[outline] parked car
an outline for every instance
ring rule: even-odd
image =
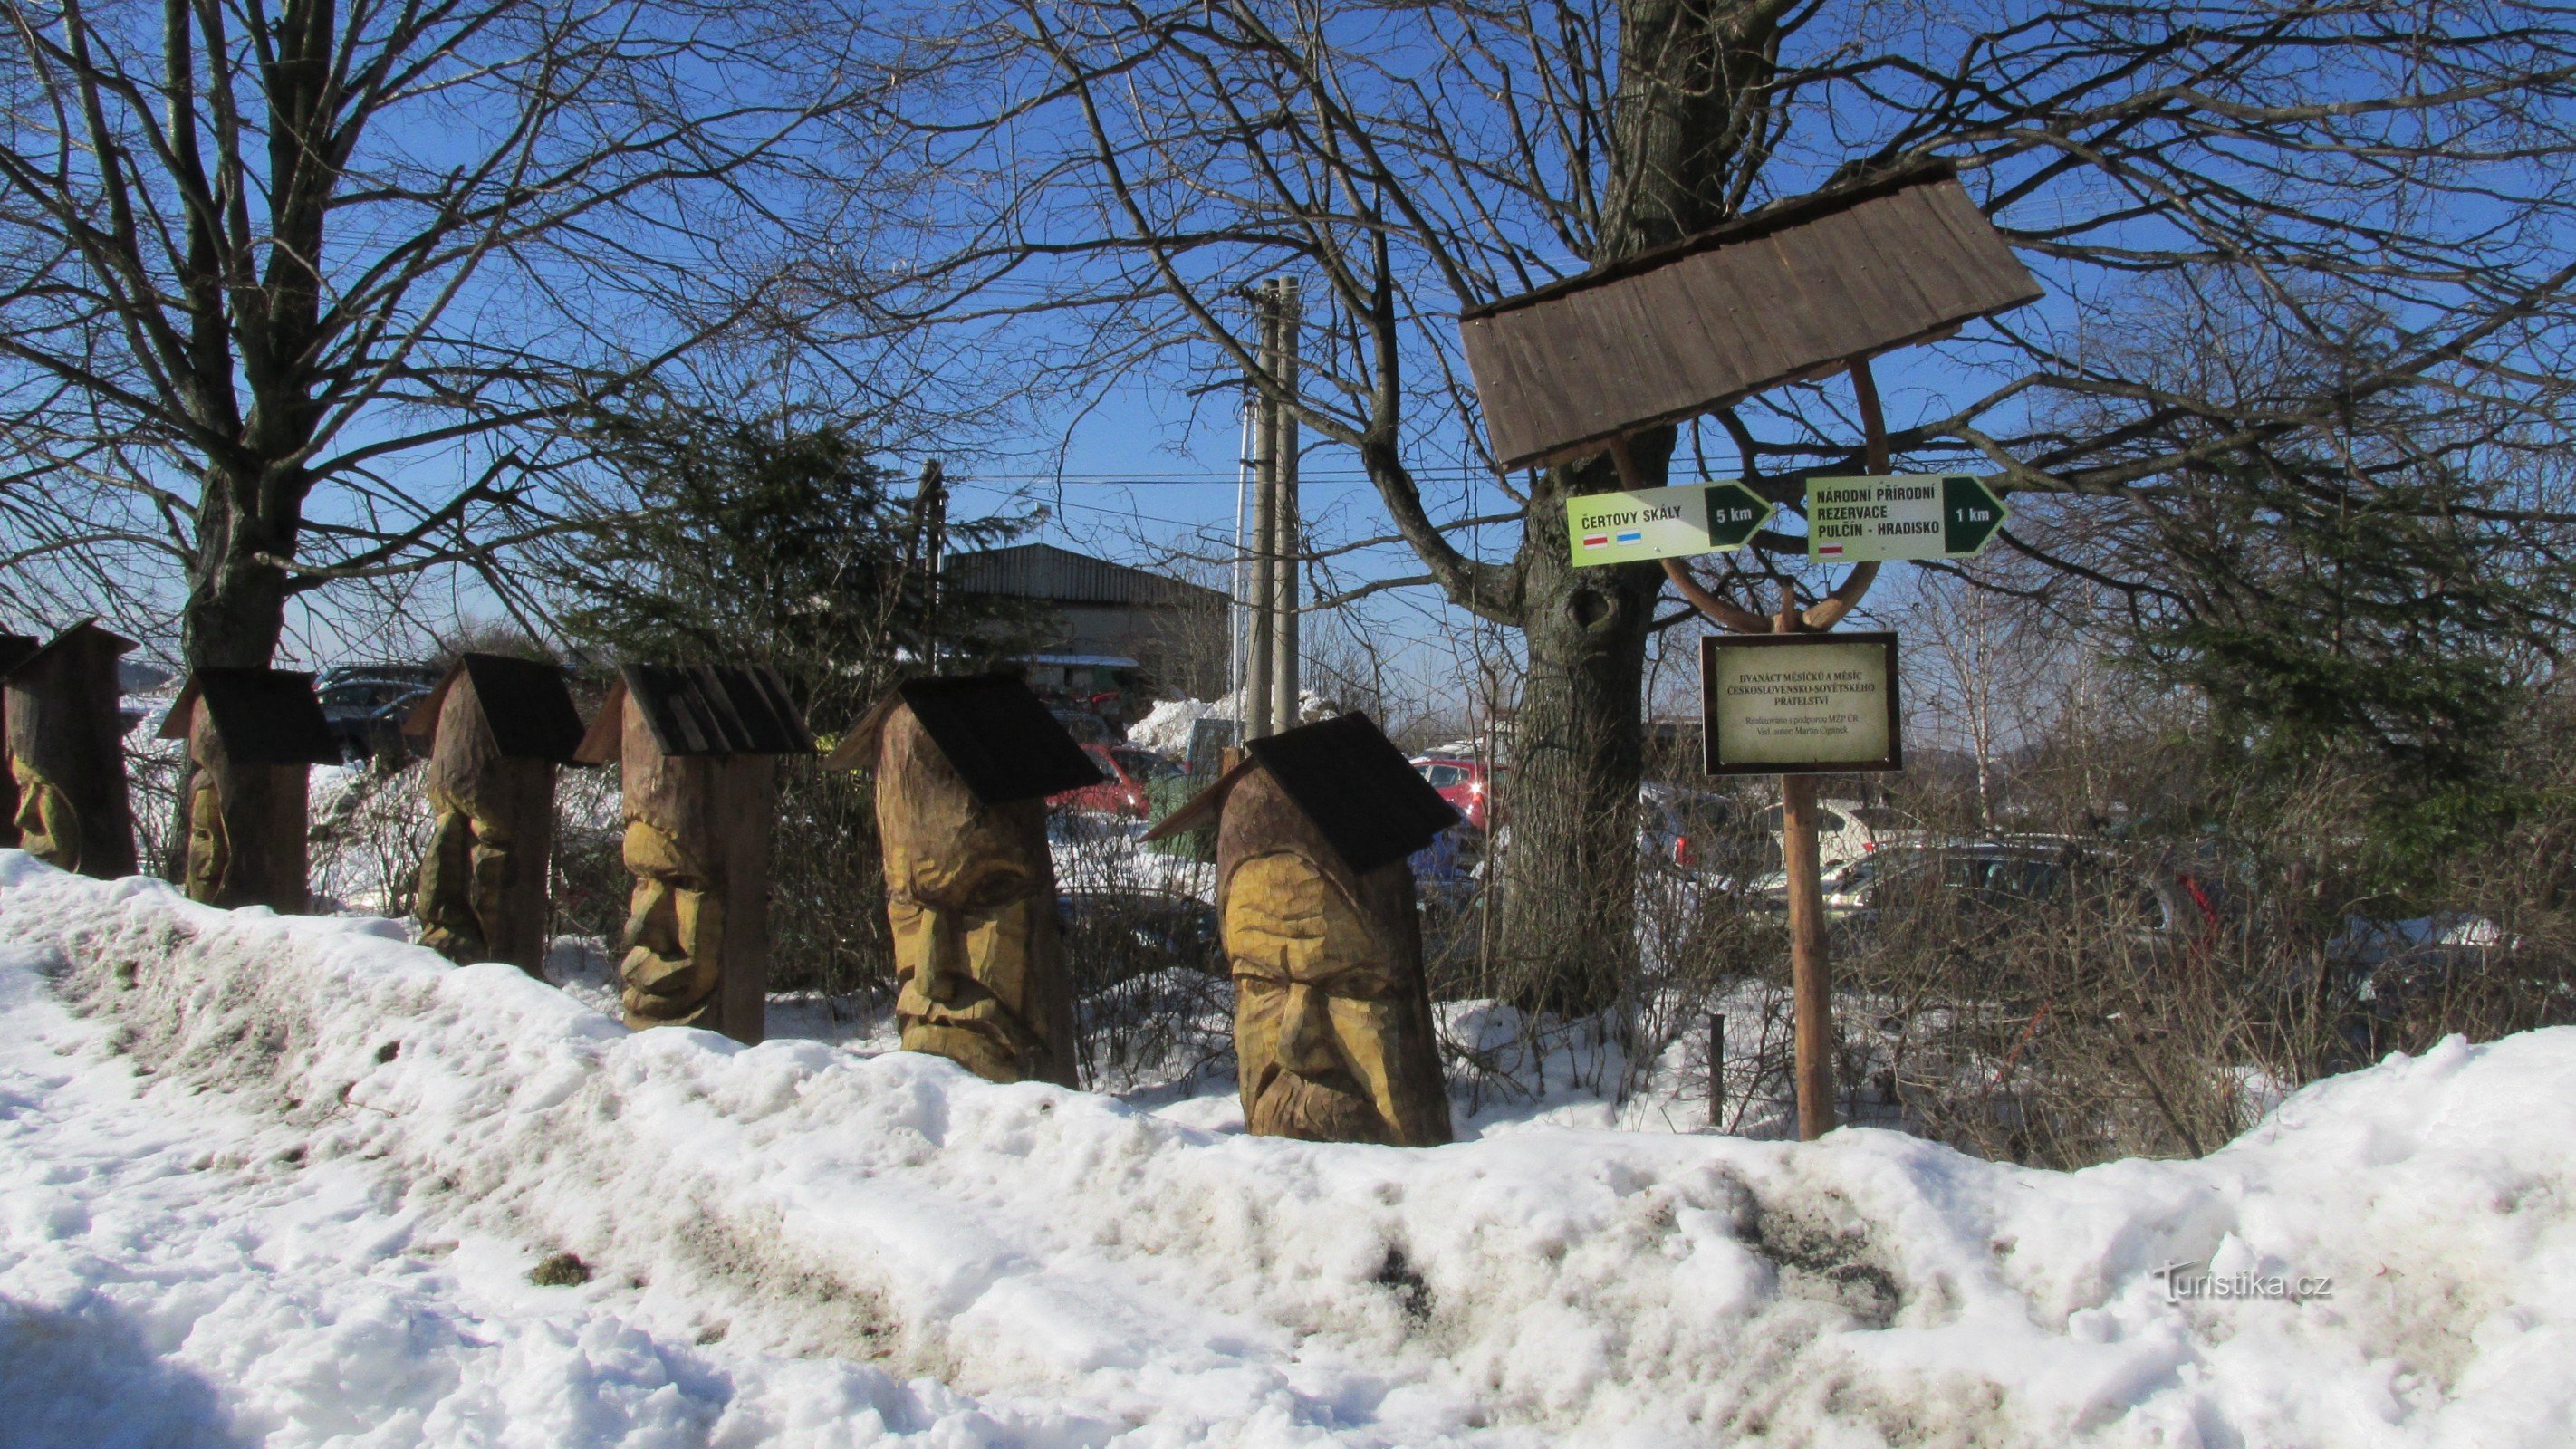
[[[412,711],[432,690],[445,672],[434,666],[378,665],[336,667],[321,672],[316,688],[325,721],[345,760],[355,763],[378,757],[399,760],[413,751],[401,730]]]
[[[1815,808],[1820,862],[1827,869],[1861,858],[1877,847],[1878,835],[1870,820],[1880,811],[1849,800],[1819,800]],[[1784,806],[1774,804],[1761,814],[1761,828],[1772,839],[1774,852],[1773,866],[1778,869],[1783,843]]]
[[[2065,898],[2077,889],[2091,891],[2140,935],[2173,941],[2204,942],[2221,927],[2221,896],[2189,872],[2162,865],[2140,869],[2071,839],[2025,838],[1995,841],[1954,841],[1889,845],[1826,872],[1820,885],[1828,918],[1866,923],[1894,900],[1937,896],[1963,907],[2006,915]],[[1765,894],[1773,904],[1785,904],[1785,882],[1774,876]]]
[[[1411,760],[1413,768],[1480,833],[1489,830],[1489,804],[1497,772],[1493,766],[1475,758],[1428,755]]]
[[[1049,804],[1056,807],[1110,813],[1142,820],[1150,818],[1154,782],[1182,778],[1182,766],[1166,758],[1134,746],[1085,744],[1083,750],[1108,779],[1102,783],[1051,796]]]
[[[1639,788],[1641,805],[1640,850],[1654,865],[1690,874],[1718,874],[1742,879],[1749,863],[1742,858],[1750,837],[1738,827],[1739,805],[1727,796],[1648,781]]]

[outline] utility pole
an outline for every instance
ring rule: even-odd
[[[1270,404],[1274,440],[1270,447],[1277,498],[1273,612],[1277,658],[1273,670],[1274,697],[1270,717],[1272,734],[1299,724],[1300,700],[1299,637],[1299,575],[1303,550],[1299,497],[1299,429],[1294,410],[1285,399],[1295,397],[1299,382],[1301,300],[1299,283],[1295,277],[1278,278],[1272,311],[1275,323],[1274,374],[1278,379],[1278,397]]]
[[[1256,292],[1258,373],[1252,385],[1257,416],[1253,431],[1254,509],[1250,627],[1243,696],[1239,703],[1243,740],[1271,735],[1273,672],[1277,652],[1273,601],[1277,586],[1278,491],[1277,486],[1275,407],[1265,381],[1277,374],[1280,333],[1276,283],[1264,282]]]
[[[941,672],[938,641],[941,572],[943,563],[947,496],[943,461],[934,457],[924,464],[914,500],[911,564],[921,570],[924,610],[922,637],[923,663],[934,676]]]

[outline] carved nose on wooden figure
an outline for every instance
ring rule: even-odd
[[[964,935],[953,912],[931,909],[928,946],[919,973],[918,988],[931,1001],[945,1005],[954,1003],[959,979],[964,973]]]
[[[1332,1045],[1326,993],[1320,988],[1300,983],[1289,984],[1279,1049],[1281,1064],[1290,1071],[1311,1079],[1326,1076],[1341,1065]]]

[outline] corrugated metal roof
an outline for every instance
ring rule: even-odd
[[[1036,543],[965,553],[950,557],[943,572],[948,586],[961,592],[1063,603],[1123,605],[1221,607],[1227,599],[1222,592],[1140,569],[1072,552],[1053,545]]]
[[[1769,208],[1658,250],[1461,314],[1461,331],[1498,467],[1519,467],[1596,450],[1618,435],[1710,411],[1756,392],[1945,332],[1967,321],[2038,299],[2041,290],[1947,168],[1915,171]]]

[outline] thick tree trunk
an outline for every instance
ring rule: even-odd
[[[1565,532],[1565,498],[1624,486],[1609,458],[1546,470],[1533,490],[1521,555],[1523,628],[1529,668],[1512,756],[1517,771],[1507,796],[1513,840],[1506,941],[1518,995],[1555,1011],[1596,1012],[1617,999],[1632,980],[1645,647],[1663,574],[1652,564],[1574,569]],[[1615,149],[1596,266],[1675,240],[1726,219],[1764,108],[1779,6],[1769,0],[1622,0]],[[1676,434],[1659,428],[1629,440],[1637,487],[1664,486]]]
[[[1651,564],[1575,569],[1566,535],[1564,498],[1618,486],[1606,460],[1543,474],[1526,528],[1524,636],[1529,668],[1509,755],[1514,770],[1501,797],[1511,834],[1505,902],[1510,979],[1501,984],[1526,1005],[1563,1013],[1597,1012],[1616,1000],[1634,975],[1638,792],[1643,767],[1641,729],[1644,648],[1662,573]],[[1638,463],[1660,475],[1662,448],[1648,448]]]
[[[282,633],[288,592],[286,570],[261,558],[282,560],[293,555],[296,529],[291,525],[281,528],[243,509],[241,499],[259,497],[259,488],[221,469],[208,468],[202,485],[195,556],[191,561],[182,618],[182,657],[187,667],[269,668]],[[187,879],[186,856],[196,761],[183,757],[175,794],[173,827],[161,866],[164,877],[178,883]]]

